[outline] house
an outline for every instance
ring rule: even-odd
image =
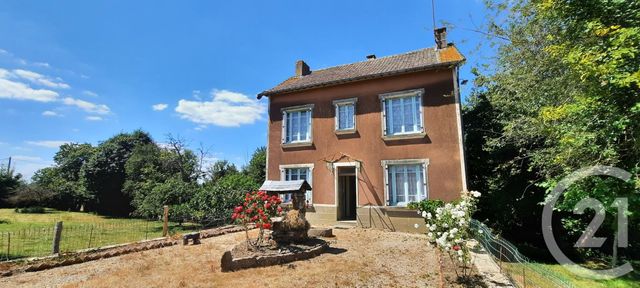
[[[405,209],[408,203],[427,198],[449,201],[459,198],[461,190],[466,190],[466,183],[458,77],[458,69],[465,59],[455,46],[446,42],[446,29],[440,28],[435,31],[437,46],[380,58],[370,55],[364,61],[317,70],[312,70],[304,61],[297,61],[295,68],[295,75],[276,86],[259,94],[257,98],[268,97],[269,105],[267,172],[267,180],[307,180],[313,188],[307,192],[307,219],[314,224],[334,224],[338,221],[369,227],[376,227],[401,231],[416,231],[414,223],[425,224],[415,211]]]

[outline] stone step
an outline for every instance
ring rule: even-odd
[[[332,226],[332,228],[337,229],[351,229],[357,227],[357,221],[353,220],[354,221],[337,221],[335,225]]]

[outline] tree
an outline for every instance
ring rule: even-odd
[[[126,175],[124,190],[132,200],[131,204],[135,215],[151,218],[161,215],[163,205],[171,205],[170,218],[180,220],[190,216],[190,211],[186,208],[192,195],[198,190],[197,177],[197,159],[194,153],[184,147],[176,148],[172,147],[166,148],[160,148],[154,143],[136,147],[125,165]]]
[[[13,170],[6,171],[8,169],[0,167],[0,207],[9,207],[9,198],[14,194],[16,189],[20,187],[23,183],[22,182],[22,175],[19,173],[15,175]]]
[[[130,214],[133,210],[130,197],[123,192],[124,185],[126,178],[126,171],[125,166],[136,147],[147,145],[153,143],[153,141],[149,134],[140,130],[137,130],[132,133],[121,133],[101,143],[83,168],[83,176],[85,179],[87,190],[96,195],[96,210],[102,214],[118,216],[125,216]]]
[[[228,175],[237,174],[238,170],[234,164],[229,162],[228,160],[217,160],[209,169],[210,181],[215,182],[223,178]]]
[[[487,35],[498,35],[492,42],[497,48],[496,60],[485,75],[476,78],[477,91],[484,93],[494,112],[498,133],[485,135],[483,151],[473,151],[479,153],[511,150],[512,154],[494,164],[488,171],[499,171],[510,166],[507,177],[518,175],[525,176],[517,186],[520,191],[496,190],[489,193],[501,194],[514,193],[529,197],[539,189],[550,191],[560,179],[580,168],[598,164],[616,166],[627,170],[636,176],[640,171],[640,142],[640,88],[640,3],[636,1],[619,1],[599,0],[577,1],[562,0],[550,1],[521,1],[489,2],[497,16],[489,20]],[[574,185],[565,193],[556,208],[575,221],[562,222],[566,237],[572,236],[588,223],[589,217],[573,217],[571,212],[576,202],[589,196],[598,199],[608,208],[616,198],[632,195],[640,186],[640,180],[634,179],[635,183],[619,183],[612,179],[593,177]],[[487,182],[501,181],[501,174],[487,175]],[[607,217],[611,233],[615,225],[614,217]],[[632,197],[630,207],[637,207],[638,197]],[[503,185],[492,189],[504,189]],[[616,212],[610,209],[609,216]],[[628,217],[638,217],[631,213]]]
[[[54,155],[54,160],[61,176],[69,181],[80,181],[82,176],[81,171],[82,167],[87,163],[89,159],[93,154],[95,149],[91,144],[86,143],[82,144],[74,143],[70,143],[61,145],[58,152]]]
[[[265,181],[266,177],[266,146],[258,147],[253,154],[251,159],[248,165],[244,169],[244,173],[253,179],[256,183],[261,184]]]
[[[252,178],[243,174],[237,173],[228,175],[215,182],[207,182],[198,190],[190,201],[189,205],[193,216],[206,223],[213,222],[217,223],[229,220],[230,211],[241,203],[245,194],[257,190],[258,184],[254,182]]]

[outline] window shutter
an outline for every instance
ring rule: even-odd
[[[430,197],[428,197],[427,172],[427,163],[424,163],[420,166],[422,166],[422,179],[423,185],[422,189],[424,194],[424,199],[428,199]]]
[[[334,130],[339,130],[339,117],[340,119],[339,112],[339,105],[334,105],[335,107],[335,126]]]
[[[282,123],[282,128],[281,143],[286,143],[286,139],[287,125],[287,112],[283,112]]]
[[[389,183],[390,179],[389,174],[389,169],[388,165],[385,164],[384,167],[385,193],[385,202],[386,206],[387,206],[391,205],[390,196],[390,187]]]
[[[381,101],[382,107],[382,122],[383,136],[385,136],[388,134],[387,127],[386,102],[383,98]]]
[[[307,139],[305,140],[311,141],[312,137],[312,111],[311,109],[307,111],[308,119],[308,124],[307,135]]]

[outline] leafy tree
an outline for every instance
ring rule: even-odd
[[[156,217],[162,214],[162,206],[171,205],[170,216],[174,219],[183,219],[189,216],[189,211],[185,205],[198,188],[196,180],[197,176],[197,158],[190,150],[182,149],[179,154],[174,148],[159,148],[155,143],[136,147],[125,165],[127,178],[123,189],[132,199],[131,205],[135,208],[134,215],[149,217]]]
[[[238,170],[234,164],[229,162],[228,160],[217,160],[209,169],[210,181],[214,182],[219,180],[223,178],[228,175],[237,174]]]
[[[20,173],[14,174],[13,170],[6,171],[8,169],[0,167],[0,207],[9,207],[9,203],[8,201],[10,197],[14,194],[16,189],[20,187],[23,183],[22,182],[22,176]]]
[[[61,176],[69,181],[80,181],[82,176],[81,171],[82,167],[88,162],[89,158],[93,155],[95,148],[90,144],[86,143],[82,144],[74,143],[70,143],[61,145],[58,152],[54,155],[54,160]]]
[[[46,207],[52,200],[56,196],[54,191],[49,189],[45,189],[41,187],[34,183],[22,185],[16,189],[14,195],[10,198],[10,202],[16,207]]]
[[[126,178],[126,171],[125,166],[136,147],[147,145],[154,142],[148,133],[138,130],[131,133],[121,133],[101,143],[83,168],[83,176],[85,180],[87,190],[96,195],[96,210],[102,214],[118,216],[125,216],[132,212],[133,208],[130,204],[130,197],[123,192],[124,185]]]
[[[266,177],[266,146],[258,147],[253,154],[251,159],[248,165],[244,169],[244,173],[253,179],[255,183],[261,184],[265,181]]]
[[[258,184],[254,182],[252,178],[243,174],[238,173],[228,175],[215,182],[211,182],[207,183],[200,188],[193,197],[190,202],[191,214],[206,224],[212,222],[217,223],[220,221],[229,221],[230,212],[241,203],[243,198],[246,193],[257,190]]]
[[[504,185],[490,186],[495,195],[517,193],[531,198],[539,189],[528,189],[533,186],[550,191],[560,179],[580,168],[597,164],[616,166],[627,170],[636,176],[640,171],[640,145],[638,138],[640,131],[640,17],[640,2],[600,0],[574,1],[566,0],[544,1],[490,1],[489,6],[499,16],[489,19],[488,34],[497,36],[493,42],[497,48],[496,60],[486,74],[476,78],[477,91],[484,93],[495,114],[496,134],[484,134],[483,149],[474,153],[511,151],[486,171],[508,172],[507,176],[523,177],[520,184],[511,179],[502,184],[514,183],[516,191],[506,190]],[[615,198],[631,195],[640,188],[640,180],[634,179],[635,183],[619,183],[612,179],[593,177],[572,186],[564,195],[556,208],[569,214],[578,200],[588,197],[599,199],[609,208]],[[573,221],[564,221],[569,236],[582,229]],[[608,210],[608,227],[615,230],[614,208]],[[498,173],[487,177],[488,185],[507,178]],[[579,223],[588,223],[589,217],[573,217]],[[630,207],[637,205],[637,197],[632,197]],[[637,217],[632,212],[628,217]]]

